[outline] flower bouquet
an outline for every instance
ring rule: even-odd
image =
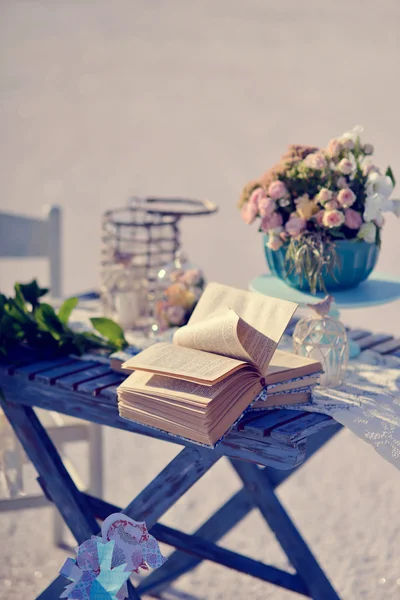
[[[400,217],[400,200],[394,200],[390,198],[396,181],[389,166],[384,173],[372,162],[373,145],[361,142],[360,135],[363,129],[359,126],[337,138],[332,139],[326,148],[298,145],[291,145],[278,164],[267,171],[260,179],[250,182],[243,190],[240,201],[242,219],[248,224],[260,218],[259,231],[265,233],[265,250],[268,263],[273,272],[294,287],[315,292],[353,287],[368,277],[376,262],[381,241],[381,230],[384,224],[383,212],[390,211]]]
[[[158,300],[155,305],[155,315],[157,320],[158,326],[161,331],[172,327],[179,327],[185,325],[188,321],[203,291],[205,284],[205,280],[202,271],[197,268],[190,268],[186,270],[182,268],[177,268],[168,273],[163,270],[163,284],[167,286],[164,290],[162,299]]]

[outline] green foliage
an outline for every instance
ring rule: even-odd
[[[385,174],[387,176],[391,179],[393,186],[394,188],[396,184],[396,181],[392,170],[390,166],[388,166],[388,167]]]
[[[103,336],[107,339],[111,341],[119,349],[123,349],[126,344],[123,331],[121,327],[116,323],[109,318],[101,317],[91,318],[91,322],[95,329]]]
[[[100,336],[93,332],[75,332],[67,325],[71,313],[78,303],[78,298],[71,298],[65,301],[57,313],[48,303],[40,302],[40,298],[46,294],[48,290],[38,286],[37,282],[34,280],[28,284],[15,284],[15,296],[10,298],[0,293],[0,355],[7,356],[11,350],[22,343],[51,355],[81,354],[90,350],[101,350],[111,352],[125,348],[127,344],[122,329],[115,322],[105,318],[91,319],[93,327],[98,331]]]

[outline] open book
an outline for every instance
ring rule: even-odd
[[[279,341],[297,307],[295,303],[285,301],[212,283],[208,285],[187,325],[176,331],[172,343],[159,343],[149,347],[123,364],[123,369],[135,371],[118,387],[118,403],[121,416],[212,447],[232,426],[249,406],[260,396],[256,403],[267,406],[304,401],[304,394],[296,400],[296,391],[315,384],[321,368],[320,363],[276,350]],[[272,394],[263,399],[270,388]],[[298,383],[306,379],[306,386]]]

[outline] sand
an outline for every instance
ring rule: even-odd
[[[98,284],[99,236],[101,212],[123,204],[131,194],[176,195],[211,199],[220,205],[219,215],[182,221],[183,245],[191,260],[204,268],[208,279],[246,288],[249,279],[265,271],[260,239],[254,228],[245,228],[235,207],[241,186],[273,164],[290,142],[322,144],[356,124],[365,125],[365,139],[375,144],[377,164],[390,164],[400,180],[398,97],[399,2],[291,0],[272,1],[206,0],[197,3],[173,0],[168,2],[83,0],[36,1],[4,0],[0,3],[1,143],[1,182],[0,209],[39,216],[45,203],[62,205],[64,222],[64,286],[66,295]],[[399,548],[400,475],[366,444],[344,431],[281,488],[280,495],[343,599],[386,600],[400,595]],[[0,599],[29,600],[54,577],[66,554],[51,545],[51,510],[47,509],[0,514]],[[106,430],[106,499],[124,505],[176,453],[175,447]],[[231,599],[244,598],[285,600],[295,596],[244,576],[207,563],[181,580],[165,598]],[[237,479],[224,460],[162,520],[190,531],[239,485]],[[284,568],[285,559],[256,511],[221,543]],[[344,312],[344,320],[354,325],[400,334],[399,301],[385,308]],[[38,261],[1,261],[0,288],[8,293],[15,280],[26,280],[35,275],[46,284],[46,266]],[[378,270],[399,276],[399,222],[392,215],[387,218]],[[76,447],[75,456],[86,450]]]

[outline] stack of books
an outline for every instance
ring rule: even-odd
[[[297,307],[294,303],[213,283],[208,285],[193,313],[188,324],[175,332],[172,343],[156,343],[122,363],[122,369],[131,373],[118,389],[118,404],[120,416],[208,446],[215,446],[247,410],[261,410],[275,406],[307,402],[322,370],[320,362],[277,350],[278,343]]]

